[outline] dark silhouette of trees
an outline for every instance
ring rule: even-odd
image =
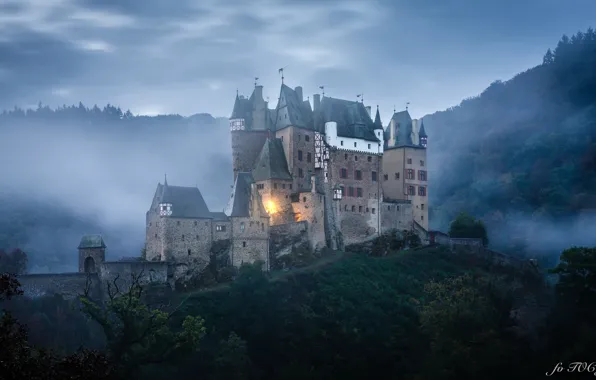
[[[449,232],[449,236],[455,238],[477,238],[482,239],[484,246],[488,246],[488,236],[486,228],[481,220],[478,220],[471,216],[465,213],[460,213],[450,225]]]
[[[15,275],[19,275],[25,273],[27,268],[28,260],[26,253],[17,248],[10,251],[6,251],[0,248],[0,273],[9,273]]]

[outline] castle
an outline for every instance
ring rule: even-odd
[[[277,106],[272,110],[263,98],[263,86],[256,85],[249,98],[237,94],[229,123],[233,158],[233,189],[224,212],[211,212],[198,188],[158,183],[151,205],[146,214],[145,260],[105,261],[105,245],[100,235],[84,236],[79,245],[79,273],[23,275],[19,277],[26,295],[35,296],[55,292],[70,296],[78,294],[92,282],[93,292],[105,296],[107,282],[128,281],[133,273],[142,273],[142,281],[173,285],[197,274],[208,265],[217,244],[226,246],[229,262],[237,267],[243,263],[264,262],[264,270],[270,270],[270,258],[290,252],[295,243],[306,244],[312,250],[341,249],[347,244],[364,242],[390,230],[409,230],[417,233],[423,241],[428,241],[427,135],[422,120],[413,120],[407,111],[394,112],[387,126],[382,125],[378,107],[373,121],[370,107],[361,102],[338,99],[314,94],[312,104],[304,99],[302,87],[291,88],[282,83]]]
[[[272,110],[263,97],[263,87],[257,84],[249,98],[237,94],[229,123],[233,158],[233,190],[224,213],[209,210],[198,188],[173,186],[159,183],[146,218],[146,260],[175,263],[175,277],[179,277],[193,266],[205,266],[209,260],[210,247],[218,240],[230,240],[229,258],[234,266],[261,260],[269,270],[270,255],[280,253],[271,251],[272,241],[279,235],[305,234],[311,249],[316,250],[326,247],[334,249],[373,238],[392,229],[416,231],[426,241],[428,234],[427,137],[422,120],[413,120],[407,110],[394,113],[386,128],[382,124],[378,107],[373,121],[370,107],[359,101],[344,100],[315,94],[312,103],[304,99],[302,87],[291,88],[282,83],[277,106]]]

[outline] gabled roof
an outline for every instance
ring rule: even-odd
[[[160,198],[162,203],[172,203],[172,213],[171,217],[186,218],[211,218],[212,216],[207,206],[199,189],[195,187],[187,187],[164,185],[163,188],[163,196]]]
[[[272,139],[268,138],[263,147],[252,172],[253,181],[262,181],[271,179],[286,180],[291,180],[292,176],[289,172],[288,167],[281,140],[276,138]]]
[[[225,212],[229,217],[250,217],[251,184],[255,182],[252,177],[251,173],[241,172],[237,175],[232,194]]]
[[[249,119],[248,115],[252,109],[250,100],[244,97],[237,94],[236,97],[232,114],[229,119],[236,119],[240,118]]]
[[[296,92],[296,91],[282,83],[280,91],[280,96],[276,110],[275,130],[278,130],[288,126],[295,126],[312,129],[313,127],[313,117],[309,102],[301,100]]]
[[[375,127],[374,123],[363,104],[361,102],[339,99],[328,97],[323,97],[320,107],[315,112],[315,129],[323,133],[325,123],[330,121],[337,122],[337,130],[338,136],[362,139],[375,142],[379,141],[374,132]]]
[[[81,238],[81,240],[78,249],[103,248],[106,248],[106,246],[101,235],[86,235]]]
[[[377,107],[374,123],[374,129],[383,129],[383,128],[380,116],[378,104]]]

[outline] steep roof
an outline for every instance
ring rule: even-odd
[[[211,212],[211,215],[214,221],[226,221],[228,220],[228,216],[223,212]]]
[[[338,136],[362,139],[375,142],[379,141],[374,132],[375,127],[374,123],[363,104],[361,102],[339,99],[328,97],[323,97],[320,107],[315,112],[315,129],[323,133],[325,123],[331,121],[337,122],[337,130]]]
[[[423,120],[422,118],[421,120],[421,124],[419,132],[419,137],[428,137],[425,131]]]
[[[252,172],[253,181],[262,181],[272,179],[287,180],[291,180],[292,176],[289,172],[288,167],[281,140],[277,138],[271,139],[268,138],[263,147]]]
[[[101,235],[86,235],[81,238],[81,240],[78,249],[99,248],[106,248],[106,246]]]
[[[195,187],[187,187],[164,185],[163,190],[163,195],[160,202],[172,204],[172,217],[185,218],[211,218],[212,216],[207,206],[199,189]]]
[[[374,123],[374,128],[377,129],[383,129],[383,128],[380,116],[379,107],[377,104],[377,108]]]
[[[250,100],[244,97],[237,94],[236,97],[232,114],[229,119],[236,119],[240,118],[249,119],[248,115],[250,114],[251,109],[251,104]]]
[[[251,184],[254,183],[251,173],[241,172],[237,175],[231,198],[226,209],[226,215],[233,217],[250,217]]]
[[[391,120],[394,121],[398,132],[397,135],[397,140],[394,146],[410,146],[414,145],[411,138],[413,128],[412,123],[412,119],[408,111],[407,110],[394,113]],[[389,133],[389,128],[387,130]],[[390,136],[390,133],[387,134]]]
[[[300,98],[296,91],[282,83],[280,91],[280,96],[276,110],[275,130],[278,130],[288,126],[295,126],[312,129],[313,127],[313,117],[309,102]]]

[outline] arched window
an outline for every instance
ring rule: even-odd
[[[95,273],[96,271],[95,263],[93,258],[89,256],[89,257],[86,258],[84,262],[84,269],[85,273]]]

